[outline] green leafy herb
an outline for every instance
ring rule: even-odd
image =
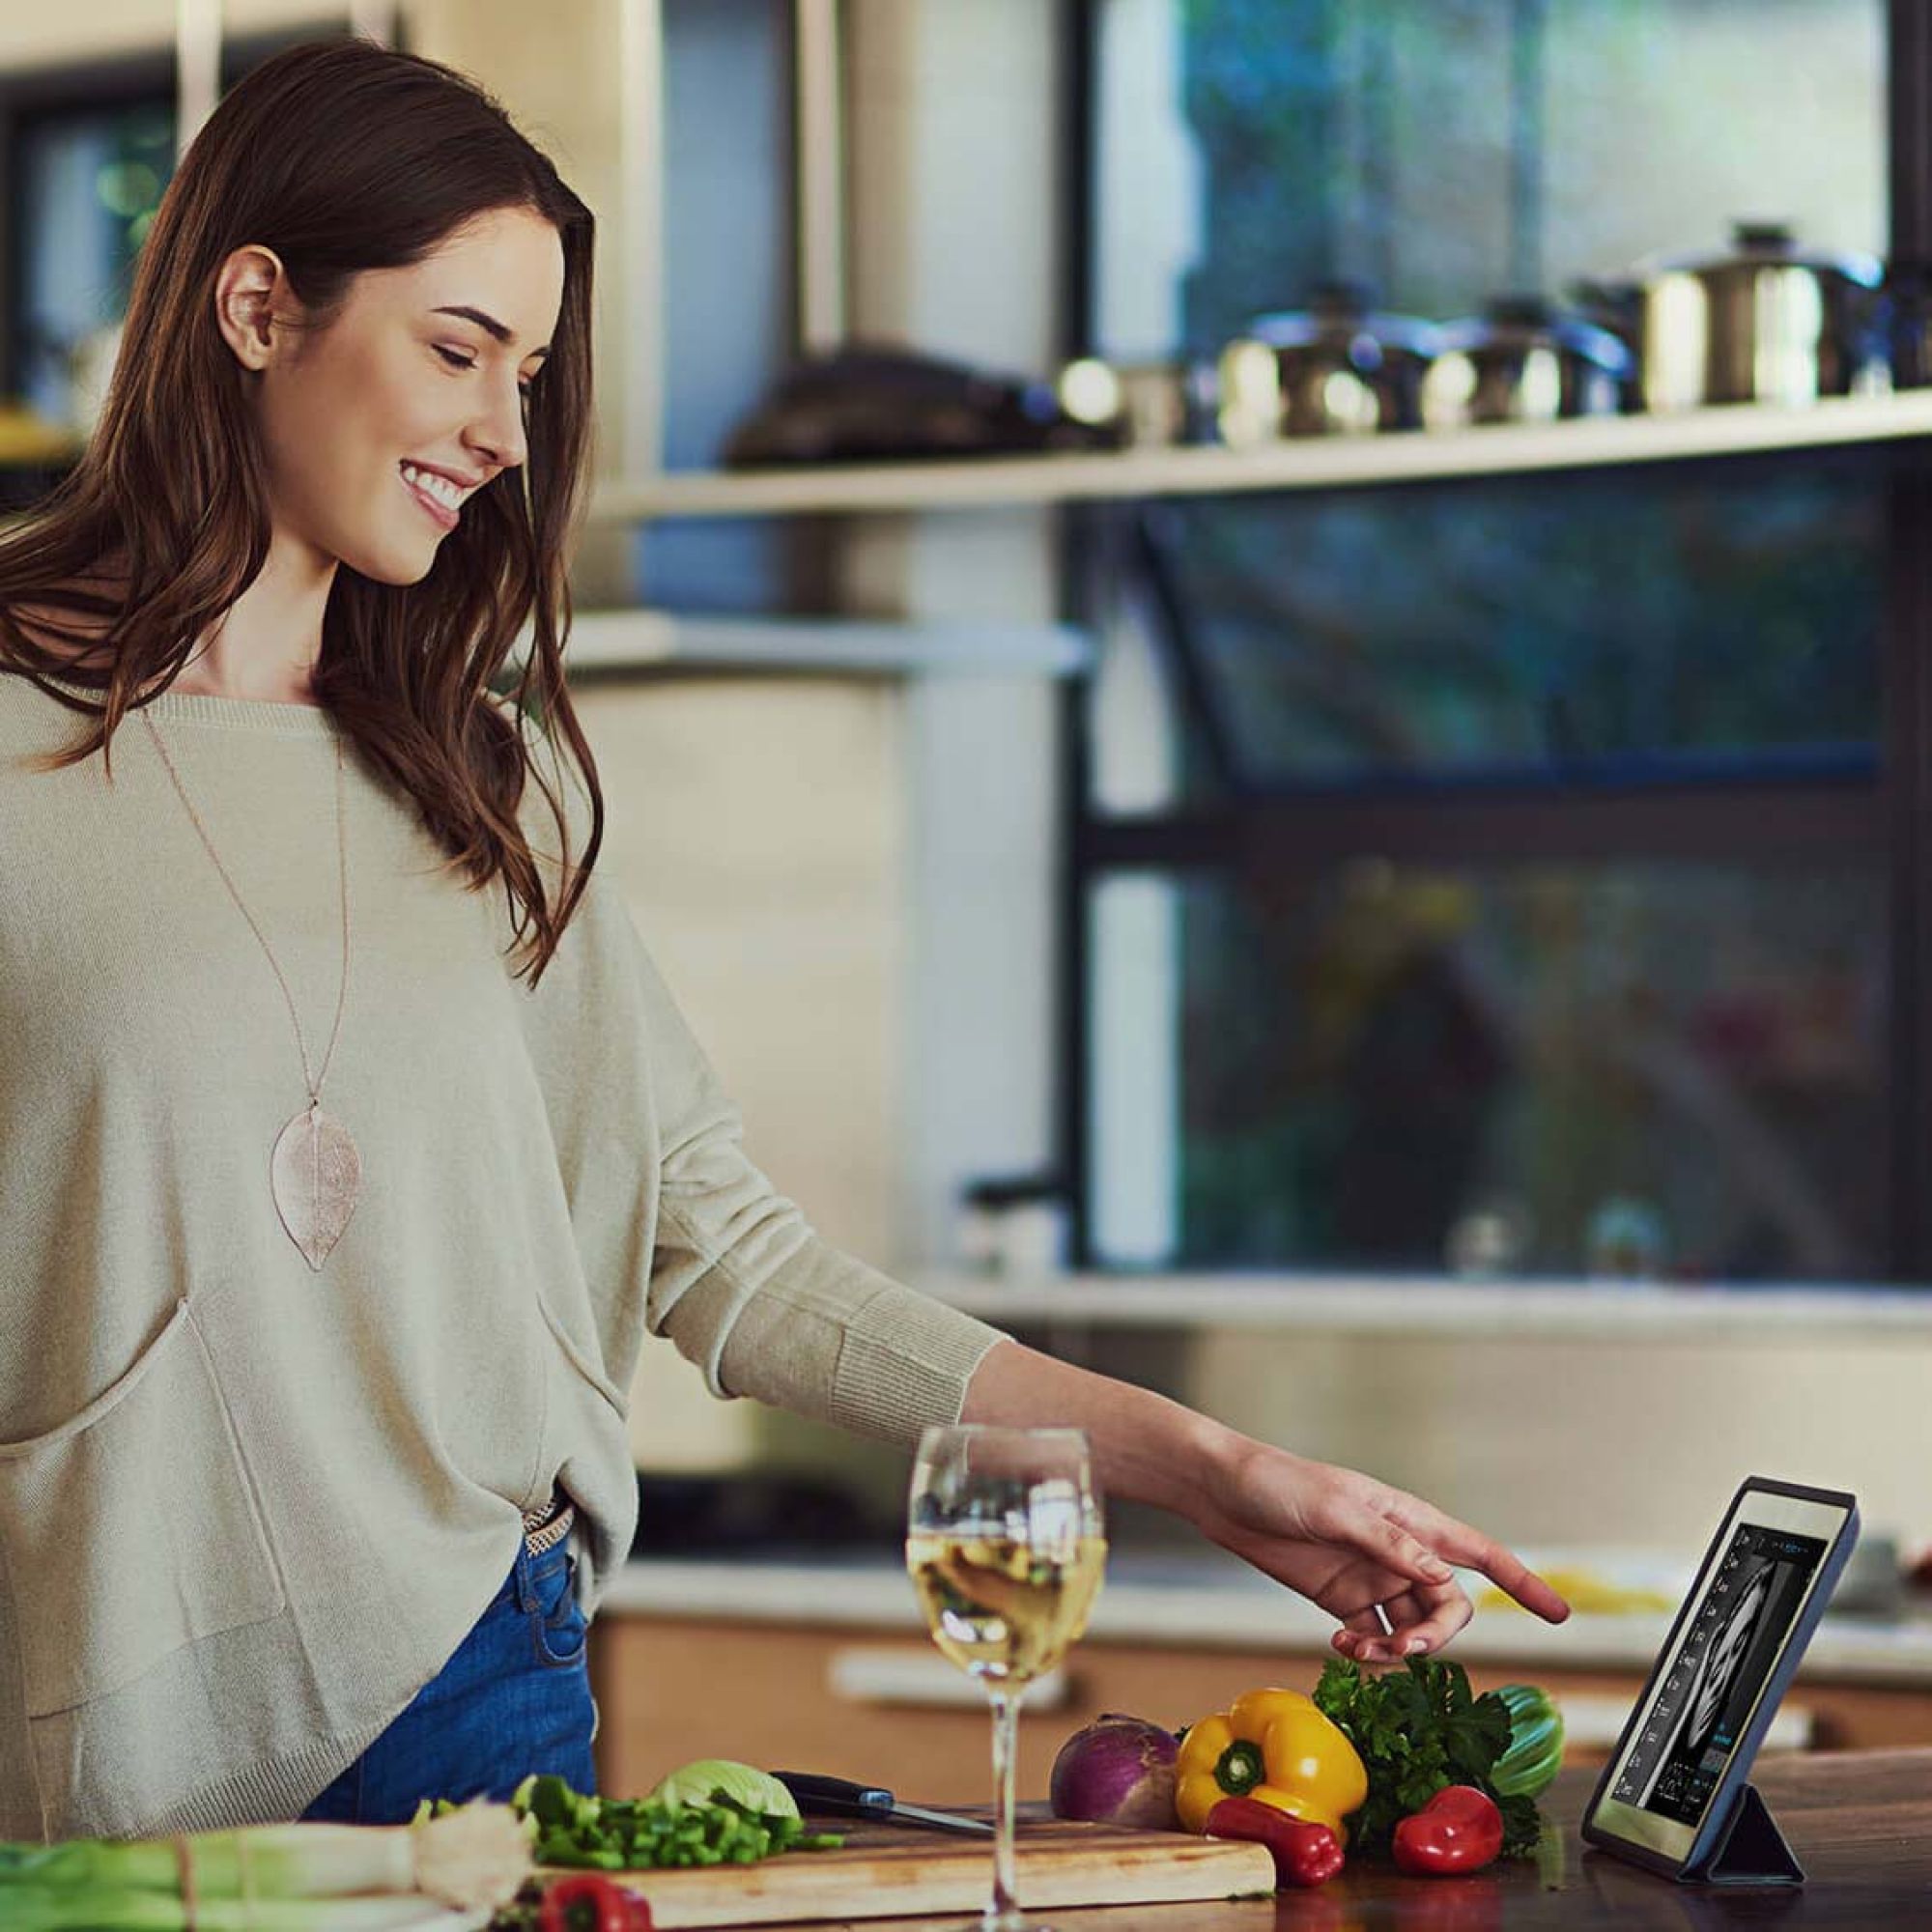
[[[1314,1694],[1316,1705],[1348,1735],[1364,1763],[1369,1786],[1365,1804],[1348,1819],[1350,1854],[1386,1855],[1396,1823],[1421,1808],[1435,1792],[1451,1784],[1469,1784],[1494,1798],[1504,1818],[1504,1858],[1530,1854],[1541,1835],[1541,1821],[1533,1798],[1499,1794],[1492,1780],[1492,1771],[1509,1748],[1513,1728],[1510,1708],[1493,1692],[1473,1696],[1464,1669],[1455,1662],[1415,1657],[1406,1661],[1406,1669],[1370,1677],[1352,1660],[1328,1660]]]
[[[799,1816],[761,1811],[737,1800],[721,1787],[713,1790],[707,1802],[674,1804],[649,1800],[611,1800],[577,1793],[561,1777],[541,1776],[526,1778],[511,1798],[517,1814],[536,1822],[533,1856],[538,1864],[611,1871],[752,1862],[781,1852],[831,1849],[844,1842],[839,1834],[807,1833]]]

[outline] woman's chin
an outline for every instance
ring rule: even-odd
[[[420,582],[434,567],[439,546],[433,543],[416,547],[392,543],[372,549],[365,554],[345,554],[340,560],[365,579],[400,587]]]

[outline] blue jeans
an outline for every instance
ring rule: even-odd
[[[422,1798],[505,1800],[529,1773],[554,1773],[582,1794],[596,1791],[591,1741],[596,1717],[587,1675],[584,1620],[571,1591],[575,1564],[566,1539],[534,1557],[523,1547],[501,1589],[442,1669],[375,1741],[301,1815],[306,1820],[367,1824],[406,1824]]]

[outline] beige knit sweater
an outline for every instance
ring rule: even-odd
[[[111,787],[98,760],[44,776],[18,761],[70,736],[75,718],[25,679],[0,673],[0,1838],[144,1833],[293,1816],[390,1722],[450,1655],[508,1573],[526,1512],[562,1481],[582,1506],[580,1586],[587,1610],[629,1548],[637,1509],[626,1398],[646,1334],[668,1337],[722,1396],[751,1396],[899,1442],[958,1412],[968,1378],[998,1331],[929,1301],[825,1245],[744,1155],[737,1117],[682,1021],[613,886],[596,877],[539,989],[515,979],[502,892],[466,892],[404,799],[349,754],[347,830],[354,952],[346,1010],[323,1102],[352,1129],[365,1166],[360,1205],[319,1274],[279,1225],[268,1180],[270,1146],[306,1095],[289,1012],[267,960],[210,861],[138,717],[116,734]],[[196,808],[281,965],[318,1065],[335,1009],[341,959],[332,723],[322,709],[166,693],[149,707]]]

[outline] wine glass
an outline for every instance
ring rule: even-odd
[[[992,1892],[985,1914],[973,1924],[982,1932],[1048,1932],[1018,1910],[1014,1881],[1013,1787],[1017,1710],[1027,1686],[1058,1663],[1084,1631],[1103,1574],[1106,1552],[1101,1506],[1094,1491],[1087,1439],[1080,1430],[957,1425],[927,1428],[920,1440],[909,1493],[906,1561],[925,1622],[941,1653],[985,1685],[991,1698],[996,1805]]]

